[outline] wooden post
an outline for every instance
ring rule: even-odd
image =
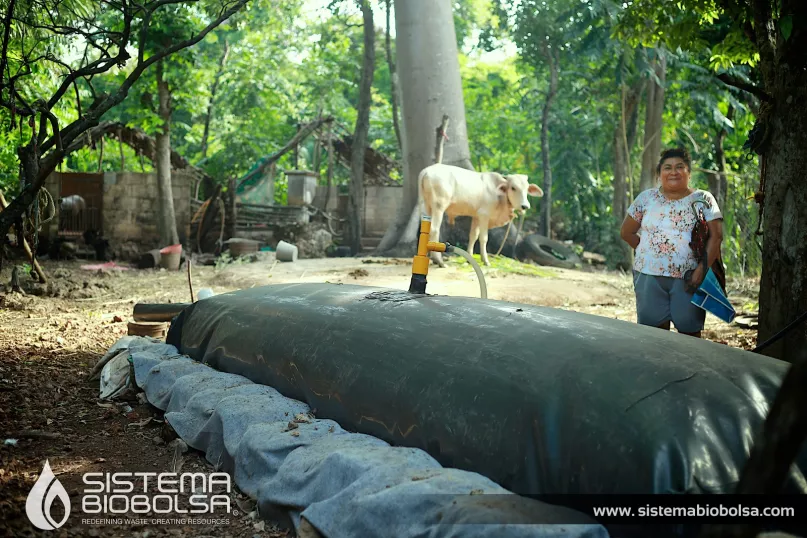
[[[40,280],[42,284],[47,284],[47,278],[39,263],[36,259],[28,244],[27,240],[23,237],[23,248]],[[0,210],[5,210],[8,205],[6,200],[2,192],[0,192]]]
[[[236,181],[235,177],[231,177],[228,182],[228,185],[225,210],[225,228],[224,233],[227,240],[236,236],[236,222],[237,218],[236,209]]]
[[[299,142],[294,144],[293,156],[294,168],[295,170],[299,169]],[[299,133],[301,129],[301,125],[299,122],[296,127],[297,127],[296,134],[300,134]]]
[[[322,209],[323,213],[322,220],[327,222],[327,217],[323,216],[327,211],[328,204],[330,200],[330,194],[333,182],[334,164],[333,130],[333,126],[329,122],[327,133],[327,155],[328,159],[327,168],[327,180],[326,184],[327,188]]]
[[[443,154],[444,142],[446,138],[446,134],[449,121],[449,116],[444,114],[442,118],[442,123],[436,130],[435,160],[435,163],[441,163],[443,158]]]
[[[102,168],[104,149],[104,138],[102,135],[100,138],[100,148],[98,164],[98,170],[99,174],[102,170]]]
[[[122,130],[118,129],[118,136],[120,155],[121,164],[120,165],[120,171],[123,172],[125,171],[125,165],[124,150],[122,138],[121,131]]]

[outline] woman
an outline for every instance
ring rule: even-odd
[[[621,236],[635,251],[633,270],[637,309],[638,323],[669,330],[671,320],[678,332],[700,338],[705,320],[705,311],[691,303],[693,292],[702,282],[708,268],[718,259],[722,238],[722,215],[713,194],[689,186],[691,166],[691,158],[685,149],[676,148],[663,151],[656,170],[660,185],[639,194],[629,208],[621,229]],[[699,264],[689,243],[698,217],[696,209],[701,210],[709,228],[709,239],[706,246],[707,257],[706,264]],[[686,272],[692,270],[689,280],[685,280]]]

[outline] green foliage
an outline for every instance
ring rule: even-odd
[[[663,43],[668,62],[662,146],[682,145],[690,149],[697,169],[714,170],[718,165],[714,141],[723,128],[729,187],[724,211],[724,257],[730,273],[757,274],[761,266],[756,228],[759,213],[751,197],[757,186],[758,162],[747,159],[742,147],[758,106],[747,94],[730,88],[714,76],[719,71],[748,82],[756,82],[758,56],[742,30],[749,16],[743,8],[727,13],[714,0],[636,1],[626,4],[610,0],[455,0],[454,11],[472,162],[477,169],[527,174],[534,183],[542,184],[540,133],[541,114],[549,82],[548,51],[560,58],[559,89],[550,113],[553,236],[607,256],[619,251],[621,243],[613,216],[614,132],[621,119],[621,91],[651,77],[648,53]],[[298,125],[322,115],[331,115],[349,133],[355,124],[362,51],[362,22],[354,1],[335,1],[326,17],[307,14],[296,0],[256,0],[196,46],[163,63],[172,95],[172,144],[175,150],[222,182],[243,176],[259,159],[280,149],[295,134]],[[369,140],[372,147],[396,159],[402,158],[391,120],[391,73],[386,61],[383,2],[374,1],[377,50]],[[153,71],[143,76],[124,102],[103,118],[125,122],[154,134],[162,123],[157,115],[156,84]],[[10,116],[0,111],[0,188],[14,189],[17,171],[15,147],[32,134],[27,126],[11,128]],[[325,183],[326,151],[321,147],[319,166],[314,167],[315,142],[312,136],[300,148],[297,164],[290,152],[277,163],[275,202],[286,203],[287,187],[284,170],[295,168],[316,169]],[[206,16],[203,9],[176,8],[146,37],[159,44],[182,38]],[[118,143],[106,141],[100,170],[141,170],[141,159],[126,146],[122,164]],[[634,197],[641,167],[645,94],[640,97],[636,142],[629,152]],[[78,150],[63,164],[66,170],[98,171],[100,147]],[[114,88],[127,73],[123,69],[93,80],[98,92]],[[515,44],[519,55],[491,61],[481,53],[508,43]],[[26,94],[51,91],[54,85],[44,65]],[[510,272],[545,270],[503,259],[490,258],[495,267]],[[62,123],[78,116],[75,102],[69,95],[55,112]],[[539,200],[534,197],[523,228],[533,232],[539,213]],[[347,183],[350,171],[338,164],[333,180],[338,187]],[[707,173],[695,170],[692,185],[707,188]],[[778,25],[785,40],[793,25],[783,18]],[[212,98],[207,147],[203,148],[204,128]],[[80,88],[82,98],[89,98],[88,89]]]
[[[502,255],[496,256],[495,253],[489,253],[488,257],[491,264],[489,268],[485,268],[484,272],[487,278],[494,277],[503,274],[512,274],[530,276],[535,276],[549,279],[558,277],[556,272],[546,267],[518,261]],[[447,265],[456,267],[461,270],[468,272],[474,272],[473,266],[463,257],[458,256],[447,256],[445,259]],[[474,260],[483,268],[480,254],[472,254]]]

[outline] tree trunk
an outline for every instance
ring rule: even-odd
[[[638,105],[645,83],[642,81],[625,90],[625,103],[623,112],[617,122],[614,138],[614,194],[612,210],[613,215],[620,225],[626,214],[627,209],[630,204],[629,193],[630,167],[630,150],[635,143],[638,123]]]
[[[156,76],[158,89],[159,105],[158,112],[163,124],[156,137],[156,156],[158,207],[158,226],[162,247],[179,243],[173,200],[173,192],[171,180],[171,156],[170,133],[171,109],[171,93],[168,85],[164,78],[164,69],[163,62],[159,61],[156,66]]]
[[[372,86],[375,62],[375,30],[373,20],[373,12],[368,0],[360,0],[363,20],[364,49],[362,71],[359,90],[358,112],[353,137],[353,143],[351,147],[351,176],[348,205],[348,235],[349,243],[354,254],[359,254],[362,250],[362,220],[364,201],[364,168],[368,134]]]
[[[659,49],[655,49],[655,57],[653,62],[654,72],[663,86],[658,85],[652,77],[648,81],[646,105],[646,111],[641,174],[640,179],[639,192],[652,188],[656,178],[656,167],[661,151],[661,142],[663,130],[663,118],[665,94],[664,84],[666,79],[666,60]]]
[[[721,210],[725,212],[725,208],[728,184],[726,172],[726,160],[724,146],[724,142],[727,132],[725,128],[721,128],[715,136],[714,145],[714,153],[715,169],[717,173],[712,173],[708,174],[709,191],[714,195]],[[734,113],[734,108],[730,104],[727,113],[727,119],[732,120]]]
[[[392,248],[400,245],[401,255],[414,254],[414,244],[419,227],[418,187],[417,180],[419,173],[433,162],[432,134],[444,114],[450,116],[452,126],[444,150],[444,163],[472,169],[465,117],[465,113],[451,0],[396,0],[395,6],[397,69],[407,75],[399,79],[402,105],[403,165],[404,179],[402,200],[395,219],[390,225],[377,249],[377,253],[390,253]]]
[[[626,211],[627,192],[625,154],[626,156],[623,131],[621,122],[618,122],[614,133],[614,171],[612,212],[615,220],[620,224],[624,219]]]
[[[228,181],[228,186],[225,198],[225,215],[224,236],[223,241],[225,241],[236,236],[237,212],[236,205],[237,199],[236,190],[236,178],[232,177]]]
[[[549,128],[551,104],[557,92],[558,80],[558,59],[552,50],[548,50],[545,55],[550,68],[550,81],[549,88],[543,108],[542,115],[541,138],[541,144],[543,175],[543,181],[542,214],[540,230],[542,235],[550,237],[551,229],[552,185],[552,179],[550,159],[549,136]]]
[[[207,155],[209,136],[209,130],[214,111],[215,100],[217,92],[227,59],[229,52],[229,46],[226,40],[224,42],[224,48],[213,83],[211,87],[211,92],[204,124],[204,129],[201,144],[201,150],[202,160],[206,159]]]
[[[631,87],[623,90],[619,93],[624,95],[624,107],[620,105],[620,116],[617,121],[614,136],[614,172],[612,213],[615,221],[615,241],[619,248],[618,259],[614,260],[616,266],[626,270],[630,269],[631,250],[629,246],[619,239],[618,232],[625,217],[631,201],[630,196],[631,186],[630,149],[634,146],[638,129],[638,120],[639,102],[644,86],[644,81],[639,81]]]
[[[760,158],[764,159],[763,261],[759,303],[759,344],[773,336],[807,310],[807,183],[804,179],[804,171],[807,167],[807,131],[803,128],[807,120],[807,68],[798,74],[800,67],[792,65],[778,73],[783,83],[774,96],[775,100],[767,128],[772,131],[767,152]],[[788,361],[793,360],[799,350],[807,347],[807,324],[802,323],[781,340],[765,349],[762,353]]]
[[[402,140],[399,123],[398,98],[397,79],[395,63],[392,57],[391,43],[390,24],[392,0],[385,0],[386,6],[386,26],[385,39],[386,57],[390,73],[391,87],[391,100],[393,125],[399,150],[402,151]]]

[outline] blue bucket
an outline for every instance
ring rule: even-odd
[[[736,311],[730,303],[719,284],[716,277],[711,269],[709,269],[703,281],[698,289],[693,295],[691,303],[714,315],[726,323],[731,323],[734,319],[736,315]]]

